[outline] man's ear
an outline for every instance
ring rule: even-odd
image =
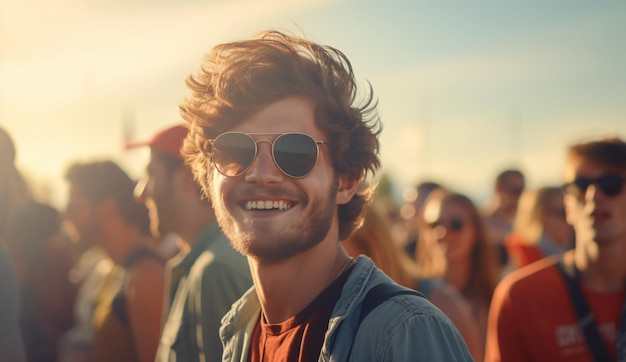
[[[338,188],[336,198],[336,203],[339,205],[347,204],[353,197],[357,190],[359,183],[359,178],[351,178],[346,175],[340,175],[339,180]]]

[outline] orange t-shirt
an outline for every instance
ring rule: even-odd
[[[332,283],[312,302],[302,311],[295,316],[279,324],[267,324],[263,315],[259,319],[254,330],[251,341],[249,357],[249,362],[264,361],[280,362],[285,361],[317,361],[322,347],[329,320],[335,305],[339,298],[344,285],[353,267],[343,273]]]
[[[589,352],[571,301],[566,283],[556,267],[556,259],[551,257],[544,259],[525,268],[516,271],[505,277],[495,290],[490,310],[486,348],[485,361],[527,362],[532,361],[542,362],[549,361],[587,362],[593,360]],[[624,291],[604,294],[595,292],[583,287],[583,292],[596,319],[602,337],[610,354],[614,359],[616,355],[616,343],[624,297]]]
[[[509,233],[506,238],[504,244],[510,259],[514,263],[516,268],[520,268],[541,259],[545,256],[542,250],[537,246],[526,243],[520,236],[514,233]]]

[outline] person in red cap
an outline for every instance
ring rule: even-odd
[[[218,225],[212,208],[202,193],[200,186],[195,182],[190,168],[184,164],[180,151],[183,141],[187,134],[187,128],[182,125],[176,125],[160,131],[148,141],[131,143],[127,147],[149,146],[151,151],[150,159],[144,176],[137,186],[135,192],[136,198],[144,203],[150,211],[151,227],[154,236],[161,237],[170,234],[176,234],[181,244],[181,252],[168,261],[165,309],[165,321],[156,357],[156,361],[221,361],[222,345],[219,336],[220,320],[230,307],[253,284],[246,259],[233,249]]]

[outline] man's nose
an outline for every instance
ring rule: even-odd
[[[262,184],[266,183],[279,182],[285,176],[275,163],[272,154],[272,146],[269,142],[260,141],[257,145],[257,154],[252,164],[246,172],[245,177],[246,181]]]

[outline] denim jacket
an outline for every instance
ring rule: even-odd
[[[360,256],[345,285],[331,316],[320,355],[319,361],[373,361],[473,361],[468,349],[459,333],[450,320],[426,299],[412,295],[400,295],[387,300],[371,311],[359,327],[358,322],[361,305],[366,294],[374,285],[392,281],[365,256]],[[224,347],[223,362],[247,361],[252,332],[260,315],[261,307],[254,286],[239,300],[233,306],[229,313],[224,316],[220,333]]]

